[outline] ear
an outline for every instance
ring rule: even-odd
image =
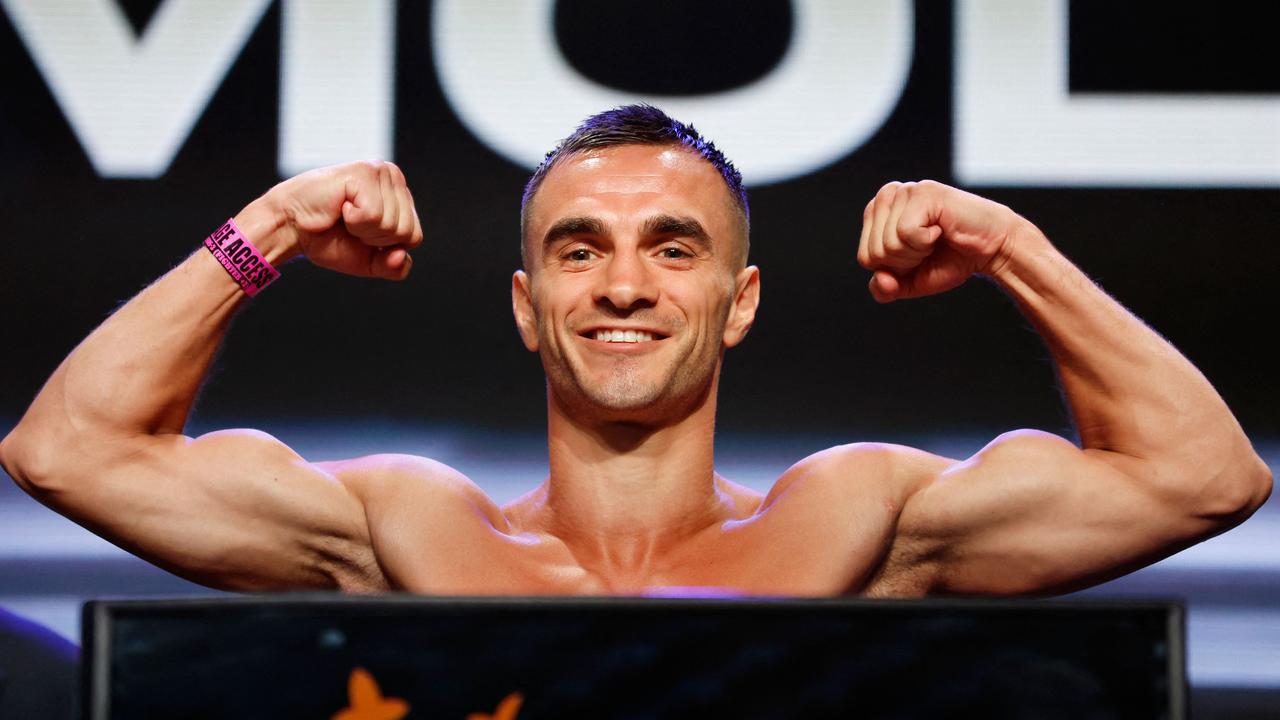
[[[538,349],[538,337],[536,316],[534,310],[531,292],[531,280],[523,270],[517,270],[512,276],[512,307],[517,329],[525,346],[530,351],[535,353]]]
[[[739,271],[735,280],[735,290],[734,299],[725,328],[723,342],[726,347],[734,347],[744,339],[753,323],[760,300],[760,290],[759,269],[755,266],[749,266]]]

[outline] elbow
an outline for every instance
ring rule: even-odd
[[[12,480],[26,492],[31,493],[28,468],[30,464],[27,458],[29,454],[19,426],[12,429],[0,441],[0,465]]]
[[[59,474],[56,462],[61,453],[57,452],[53,443],[36,435],[21,423],[13,429],[0,441],[0,464],[11,478],[24,492],[38,498],[45,493]]]
[[[1252,466],[1250,487],[1252,491],[1248,503],[1245,508],[1246,517],[1254,512],[1267,502],[1273,490],[1273,473],[1269,466],[1255,453],[1252,458]]]
[[[1273,488],[1273,473],[1269,466],[1250,448],[1238,457],[1236,461],[1227,465],[1199,490],[1197,506],[1201,517],[1216,520],[1227,526],[1234,526],[1249,518],[1269,499]]]
[[[1247,452],[1243,453],[1238,466],[1234,469],[1230,483],[1235,489],[1233,497],[1237,503],[1232,516],[1240,523],[1256,512],[1270,497],[1273,486],[1273,474],[1269,466],[1249,447]]]

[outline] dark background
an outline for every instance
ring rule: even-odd
[[[537,358],[523,351],[510,318],[509,277],[518,264],[518,202],[528,171],[493,153],[457,120],[437,82],[432,59],[429,3],[400,0],[397,15],[394,157],[410,180],[428,234],[409,282],[393,284],[335,275],[298,261],[239,317],[196,411],[193,431],[233,425],[265,428],[315,460],[389,450],[423,453],[460,468],[503,503],[545,477],[543,379]],[[752,190],[753,262],[762,267],[763,303],[751,338],[728,356],[721,394],[719,469],[761,490],[790,462],[836,441],[896,439],[961,458],[998,432],[1022,425],[1070,433],[1046,350],[1009,301],[989,283],[977,281],[938,297],[878,307],[865,292],[868,275],[854,262],[861,207],[884,181],[930,178],[952,183],[954,37],[951,3],[920,2],[909,82],[891,116],[864,146],[818,173]],[[7,431],[60,360],[115,308],[188,254],[225,219],[276,182],[282,4],[273,2],[165,174],[156,180],[104,179],[97,175],[8,18],[0,11],[0,187],[5,222],[0,254],[0,434]],[[1273,469],[1280,467],[1278,393],[1265,347],[1276,331],[1271,287],[1280,251],[1275,187],[972,188],[1025,214],[1105,289],[1176,344],[1216,384]],[[1280,506],[1275,498],[1244,526],[1090,593],[1184,598],[1189,608],[1189,658],[1195,717],[1271,718],[1280,706],[1280,564]],[[600,83],[645,94],[705,93],[738,86],[765,75],[787,50],[793,19],[789,2],[558,1],[555,18],[560,49],[575,69]],[[1276,96],[1280,91],[1270,16],[1254,3],[1111,3],[1070,1],[1069,74],[1071,92]],[[93,597],[191,594],[202,590],[106,544],[38,505],[0,477],[0,605],[76,638],[80,601]],[[140,33],[160,4],[157,0],[126,0],[120,4]]]
[[[883,181],[929,177],[951,182],[952,20],[949,3],[918,5],[915,56],[908,84],[892,117],[868,143],[833,166],[799,179],[752,189],[753,262],[762,268],[763,303],[750,340],[726,358],[719,428],[729,432],[814,432],[857,439],[907,433],[994,432],[1021,425],[1068,432],[1048,354],[1008,300],[988,282],[973,282],[944,296],[878,307],[864,290],[869,275],[854,263],[861,208]],[[527,171],[488,151],[452,114],[432,72],[428,4],[404,1],[398,7],[395,155],[415,193],[427,236],[409,282],[392,284],[335,275],[297,262],[238,319],[196,413],[203,420],[251,425],[269,418],[343,418],[366,416],[530,430],[543,425],[542,368],[520,345],[510,316],[509,276],[518,263],[518,199]],[[0,249],[0,306],[5,350],[0,357],[0,417],[15,420],[62,357],[115,307],[192,251],[213,228],[279,179],[276,169],[280,7],[268,11],[166,174],[158,180],[110,180],[97,176],[6,16],[0,14],[0,191],[7,221]],[[1277,432],[1277,391],[1260,344],[1273,333],[1272,269],[1280,258],[1276,188],[1154,189],[979,188],[1028,217],[1108,291],[1176,344],[1215,383],[1251,435]],[[556,35],[567,59],[592,79],[643,93],[704,92],[732,87],[765,74],[788,46],[792,10],[787,2],[615,3],[562,0],[556,8]],[[1070,74],[1073,91],[1275,93],[1280,89],[1263,12],[1216,3],[1185,10],[1154,4],[1071,3]],[[135,27],[144,29],[157,1],[123,2]]]

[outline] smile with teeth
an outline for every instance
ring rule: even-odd
[[[615,330],[599,329],[594,331],[592,336],[595,340],[614,343],[627,343],[648,342],[654,340],[654,336],[650,333],[646,331],[626,330]]]

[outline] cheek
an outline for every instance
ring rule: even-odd
[[[687,322],[691,323],[698,334],[704,336],[717,345],[728,318],[730,307],[729,298],[720,294],[721,288],[709,289],[695,300],[691,298],[689,303],[684,304],[680,307],[687,308],[685,315]]]
[[[542,288],[541,292],[533,293],[533,316],[536,324],[535,329],[540,340],[545,346],[548,342],[557,346],[557,332],[573,308],[569,298],[562,292],[551,292],[549,288]]]
[[[706,290],[708,319],[717,327],[723,327],[727,320],[733,304],[733,292],[734,288],[732,278],[727,282],[719,282]]]

